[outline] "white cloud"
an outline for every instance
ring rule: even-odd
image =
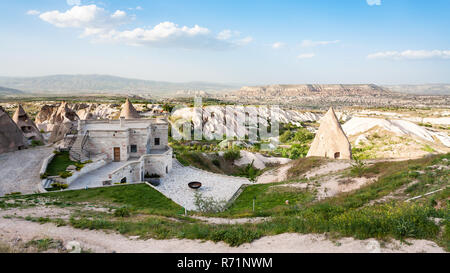
[[[241,46],[246,45],[252,42],[253,40],[253,38],[249,36],[250,37],[246,37],[242,39],[240,39],[234,42],[236,45],[240,45]]]
[[[88,5],[86,6],[75,6],[65,12],[53,11],[45,12],[40,15],[41,19],[51,24],[61,28],[66,28],[70,27],[75,28],[99,28],[108,29],[124,23],[127,19],[127,14],[123,11],[117,10],[114,14],[110,15],[107,11],[95,5]]]
[[[234,37],[236,37],[240,35],[240,32],[236,31],[228,30],[223,30],[217,35],[217,39],[222,40],[228,40]]]
[[[272,48],[275,49],[279,49],[285,46],[285,43],[279,42],[274,42],[276,43],[272,44]]]
[[[412,60],[435,59],[450,59],[450,50],[407,50],[403,51],[391,51],[379,52],[367,55],[367,59],[381,59],[404,60]]]
[[[375,5],[380,6],[381,4],[381,0],[366,0],[368,5],[372,6]]]
[[[73,6],[77,6],[81,5],[81,0],[68,0],[66,1],[68,5]]]
[[[34,10],[30,10],[25,14],[30,15],[39,15],[40,13],[40,11]]]
[[[296,57],[299,59],[308,59],[312,58],[316,56],[314,53],[303,53],[305,54],[301,54]]]
[[[65,12],[61,12],[56,10],[42,13],[39,17],[44,21],[61,28],[75,28],[83,30],[81,37],[89,37],[95,42],[114,42],[137,46],[164,47],[177,47],[193,49],[197,48],[218,49],[223,49],[246,45],[253,41],[252,37],[239,38],[240,34],[238,31],[225,30],[217,34],[212,33],[209,29],[196,25],[192,27],[184,26],[180,26],[172,22],[163,22],[153,27],[142,28],[138,27],[133,29],[125,30],[118,29],[118,27],[133,19],[124,11],[120,10],[111,13],[102,8],[95,5],[87,5],[85,6],[74,6]]]
[[[332,44],[336,44],[340,42],[339,40],[329,41],[317,41],[307,40],[303,40],[300,45],[303,47],[314,47],[319,46]]]
[[[134,8],[128,8],[128,10],[142,10],[144,9],[140,6],[138,6]]]

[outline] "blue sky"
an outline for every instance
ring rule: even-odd
[[[408,83],[450,83],[450,1],[444,0],[278,0],[211,0],[207,1],[193,0],[129,0],[125,1],[109,0],[92,1],[82,0],[50,0],[32,1],[0,1],[0,34],[3,38],[0,44],[0,76],[37,76],[53,74],[106,74],[143,79],[179,82],[188,81],[203,81],[244,84],[309,83],[366,83],[385,84]]]

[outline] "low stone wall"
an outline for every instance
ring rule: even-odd
[[[141,161],[144,161],[144,176],[147,172],[150,175],[154,174],[158,174],[162,177],[166,176],[172,169],[172,150],[170,150],[163,154],[159,154],[145,155],[141,158]]]
[[[131,162],[122,167],[111,174],[111,179],[113,184],[116,183],[120,183],[124,177],[125,179],[126,177],[126,182],[129,183],[142,182],[141,179],[141,162],[139,161],[134,161],[136,162]]]
[[[167,175],[172,169],[172,157],[173,153],[172,149],[168,149],[165,153],[159,154],[153,154],[143,155],[138,161],[134,161],[127,164],[119,169],[116,170],[112,173],[110,175],[112,183],[120,183],[123,178],[126,178],[128,184],[129,183],[142,182],[143,178],[146,173],[150,174],[157,174],[163,177]]]
[[[55,156],[54,152],[53,154],[50,155],[50,156],[43,160],[42,167],[41,165],[40,173],[38,174],[42,175],[46,172],[48,165],[53,159]]]
[[[97,161],[94,162],[86,165],[79,171],[74,172],[72,176],[67,178],[66,180],[68,185],[69,185],[77,179],[83,175],[96,170],[104,166],[108,163],[107,156],[105,155],[103,156],[98,158]]]

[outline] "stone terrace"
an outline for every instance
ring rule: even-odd
[[[155,188],[173,201],[191,211],[197,209],[194,203],[195,199],[194,197],[196,192],[200,193],[204,197],[211,197],[218,201],[229,201],[240,188],[243,184],[252,184],[249,180],[245,178],[222,175],[208,172],[191,167],[183,167],[178,161],[174,159],[173,164],[173,168],[169,175],[161,180],[161,185]],[[193,190],[188,187],[188,183],[195,181],[201,182],[204,185],[198,190]]]

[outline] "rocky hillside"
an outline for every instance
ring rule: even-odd
[[[244,87],[237,91],[226,94],[216,98],[226,101],[243,104],[272,104],[297,106],[301,104],[303,108],[326,109],[331,106],[339,107],[350,106],[378,107],[393,106],[407,106],[416,105],[437,106],[448,105],[450,98],[449,96],[438,96],[416,95],[394,92],[386,88],[372,84],[305,84],[301,85],[276,85],[262,86]]]
[[[304,84],[302,85],[274,85],[264,86],[244,87],[240,90],[232,94],[239,96],[258,97],[279,96],[283,97],[310,96],[341,96],[352,95],[375,96],[390,93],[389,91],[379,86],[371,84],[352,85],[338,84]]]
[[[411,94],[424,95],[450,95],[450,84],[425,84],[421,85],[390,85],[384,86],[385,88],[394,92],[398,92]]]
[[[10,88],[16,88],[31,93],[40,94],[44,93],[49,94],[49,93],[63,95],[82,94],[146,94],[162,96],[174,94],[178,91],[193,90],[202,90],[206,92],[215,92],[225,90],[231,90],[236,88],[228,85],[202,82],[174,83],[170,82],[154,81],[124,78],[106,75],[51,75],[53,76],[35,77],[0,77],[0,86],[6,86]]]
[[[0,85],[0,96],[9,95],[19,95],[25,93],[21,91],[16,89],[1,87]]]

